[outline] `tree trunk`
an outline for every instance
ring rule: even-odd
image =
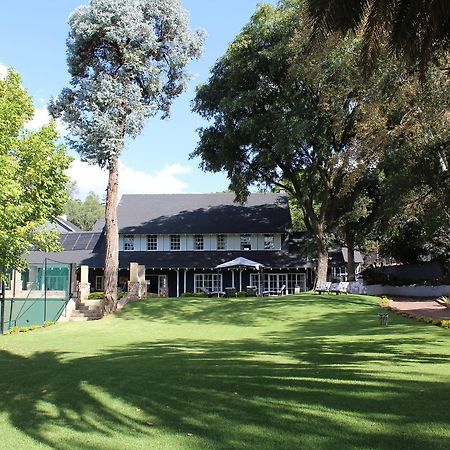
[[[348,251],[347,268],[347,281],[351,282],[355,281],[355,276],[354,255],[354,241],[353,237],[347,234],[346,238],[346,242]]]
[[[104,275],[104,310],[105,314],[115,311],[117,306],[118,265],[119,267],[118,252],[118,228],[117,215],[118,193],[118,163],[116,161],[110,165],[107,190],[105,216],[106,247],[105,252]]]
[[[321,235],[316,236],[316,240],[318,252],[318,264],[317,275],[315,283],[315,287],[321,286],[325,282],[327,281],[328,263],[328,250],[325,238]]]

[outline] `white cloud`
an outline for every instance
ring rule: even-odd
[[[160,171],[153,175],[131,168],[119,161],[119,195],[128,194],[174,193],[181,193],[186,191],[187,184],[178,178],[178,175],[188,174],[191,170],[190,167],[174,164],[166,166]],[[99,195],[102,200],[106,195],[106,189],[108,176],[107,171],[101,169],[96,165],[90,165],[75,158],[68,172],[69,176],[76,182],[79,197],[84,199],[89,192],[92,191]]]
[[[51,119],[51,117],[46,107],[36,109],[33,117],[25,126],[27,130],[31,131],[35,131],[39,130],[43,126],[49,123]],[[66,134],[67,131],[64,126],[61,120],[57,118],[56,125],[57,131],[62,135]]]
[[[0,63],[0,80],[1,80],[7,77],[8,67]]]

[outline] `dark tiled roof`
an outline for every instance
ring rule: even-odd
[[[103,218],[99,218],[101,219],[97,219],[93,226],[91,230],[93,232],[102,232],[104,228],[105,224],[105,219]]]
[[[246,233],[283,232],[290,227],[290,216],[287,197],[280,194],[262,193],[251,194],[245,204],[241,205],[234,202],[234,193],[218,193],[216,194],[175,194],[123,195],[118,208],[118,218],[120,233],[153,233],[157,234],[180,233]]]
[[[290,254],[280,251],[236,251],[232,252],[220,251],[188,251],[166,252],[122,252],[120,254],[120,268],[127,268],[132,261],[144,265],[148,268],[180,268],[211,269],[223,263],[234,259],[238,257],[243,257],[248,258],[263,265],[267,268],[293,268],[305,266],[306,260],[302,255],[296,254]]]

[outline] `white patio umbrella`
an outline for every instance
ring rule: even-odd
[[[260,263],[254,261],[243,257],[239,257],[214,267],[219,270],[221,269],[236,268],[252,268],[258,271],[258,294],[261,295],[261,272],[264,267],[264,265]]]

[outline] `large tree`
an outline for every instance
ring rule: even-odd
[[[431,60],[449,52],[450,48],[450,9],[448,0],[411,0],[407,1],[393,0],[307,0],[308,11],[316,30],[322,32],[337,31],[343,33],[350,31],[362,30],[364,41],[362,54],[366,67],[370,67],[380,55],[380,50],[386,47],[402,57],[412,65],[418,65],[422,75]]]
[[[69,18],[70,32],[67,43],[69,72],[71,76],[71,87],[65,89],[51,107],[53,114],[57,115],[62,113],[71,133],[70,144],[79,152],[83,159],[105,168],[109,171],[105,211],[106,233],[105,276],[105,311],[113,311],[117,302],[118,251],[117,197],[118,193],[118,158],[124,147],[126,137],[134,138],[141,132],[147,119],[159,113],[165,118],[168,114],[172,100],[185,89],[187,78],[185,68],[191,59],[198,57],[202,46],[202,33],[191,33],[188,23],[188,15],[178,0],[92,0],[90,4],[77,8]]]
[[[60,249],[58,235],[48,230],[48,226],[59,214],[63,213],[67,198],[65,194],[68,178],[65,173],[71,160],[65,153],[64,149],[58,144],[58,135],[53,122],[34,132],[27,131],[25,125],[33,117],[34,111],[31,99],[21,86],[19,75],[10,69],[6,78],[0,80],[0,277],[8,269],[22,269],[26,264],[22,257],[31,247],[47,251]]]
[[[298,16],[302,17],[303,2],[284,2],[278,7],[260,6],[248,24],[229,47],[226,53],[213,67],[208,82],[198,88],[193,109],[213,123],[200,130],[200,141],[193,156],[201,156],[203,170],[227,172],[233,190],[240,200],[244,200],[252,184],[259,184],[271,188],[275,186],[286,190],[302,211],[305,226],[314,235],[318,252],[318,284],[326,279],[328,262],[327,230],[336,222],[340,197],[352,191],[360,173],[365,170],[366,164],[362,152],[365,148],[356,140],[355,132],[360,102],[363,102],[365,93],[357,70],[358,40],[349,38],[329,43],[323,47],[311,50],[308,39],[310,31],[307,21],[303,19],[298,27]]]

